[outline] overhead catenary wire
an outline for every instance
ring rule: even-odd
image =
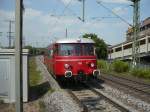
[[[69,12],[71,12],[73,16],[78,17],[80,16],[76,16],[78,15],[72,10],[68,7],[69,8],[67,8]],[[67,5],[61,0],[56,0],[59,1],[65,6]]]
[[[69,6],[72,2],[72,0],[70,0],[68,4],[66,5],[65,6],[63,12],[62,10],[62,14],[63,16],[66,10],[67,10]],[[56,26],[56,25],[60,19],[62,17],[60,16],[59,15],[55,23],[54,24],[53,30]],[[51,31],[50,34],[52,33]]]
[[[103,5],[101,1],[98,1],[96,2],[108,11],[110,12],[121,20],[125,23],[132,27],[134,25],[132,25],[123,18],[110,9],[104,5]]]

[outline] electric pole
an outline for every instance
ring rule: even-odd
[[[85,0],[82,0],[83,4],[83,13],[82,20],[84,23],[85,19]]]
[[[15,18],[15,32],[16,36],[15,41],[15,75],[16,73],[15,78],[15,86],[16,102],[16,112],[23,112],[23,92],[22,94],[23,89],[22,91],[23,86],[22,73],[23,75],[22,70],[23,69],[22,62],[22,34],[23,16],[22,17],[23,9],[23,0],[16,0]]]
[[[9,21],[9,30],[8,34],[9,42],[9,48],[11,48],[11,40],[12,38],[11,39],[12,35],[10,35],[14,32],[11,31],[12,27],[12,23],[16,22],[12,20],[7,20],[8,23]]]
[[[0,38],[2,36],[2,32],[0,32]],[[0,41],[0,43],[0,49],[2,46]]]
[[[23,37],[22,43],[23,47],[22,45],[23,48],[26,46],[25,37]]]
[[[139,46],[140,42],[137,40],[139,39],[140,25],[140,0],[131,0],[133,3],[133,42],[132,51],[132,55],[133,67],[135,68],[138,63],[140,63],[140,56],[139,58],[140,48],[139,50],[140,44]]]
[[[65,34],[66,38],[68,38],[68,31],[66,27],[66,36]]]
[[[79,0],[77,1],[82,2],[82,18],[78,17],[83,23],[85,20],[85,0]]]

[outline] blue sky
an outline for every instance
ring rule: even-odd
[[[126,37],[125,33],[129,25],[125,23],[118,18],[116,18],[113,14],[109,12],[96,2],[97,1],[101,1],[103,5],[104,5],[115,12],[115,13],[119,15],[127,21],[132,24],[132,7],[129,5],[133,4],[127,0],[86,0],[85,15],[85,21],[84,23],[77,18],[82,16],[82,3],[77,0],[24,0],[25,11],[24,16],[24,23],[23,32],[24,40],[26,44],[30,44],[34,46],[41,46],[45,47],[46,46],[52,41],[58,38],[64,38],[65,36],[65,30],[67,27],[68,31],[68,37],[71,38],[78,37],[84,34],[85,33],[93,33],[97,34],[100,38],[104,39],[108,44],[112,44],[112,45],[125,41],[125,37]],[[0,43],[5,46],[9,45],[8,44],[7,31],[8,33],[8,22],[5,21],[10,19],[14,21],[15,9],[15,0],[0,0],[0,32],[3,32],[2,36],[0,36]],[[150,0],[141,0],[141,20],[142,20],[150,16]],[[12,31],[15,31],[15,27],[13,24]],[[104,17],[113,17],[111,18],[102,18]],[[65,7],[68,5],[67,9]]]

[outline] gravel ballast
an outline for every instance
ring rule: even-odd
[[[79,106],[70,96],[66,91],[62,90],[58,84],[55,80],[49,73],[47,70],[47,69],[43,63],[42,64],[43,60],[43,57],[41,56],[37,56],[39,57],[36,57],[37,64],[38,66],[38,70],[42,71],[41,72],[41,73],[45,79],[49,82],[50,86],[53,91],[54,92],[48,92],[42,99],[43,104],[44,102],[45,108],[45,112],[81,112],[82,109]]]
[[[45,97],[43,100],[46,106],[46,112],[81,112],[81,109],[77,106],[79,105],[75,104],[68,94],[64,91],[55,91],[57,92],[53,92],[53,93],[46,96]]]
[[[150,104],[148,104],[148,103],[136,98],[135,97],[130,95],[131,94],[127,94],[122,91],[110,86],[106,84],[101,85],[105,88],[104,89],[100,91],[102,93],[107,96],[108,96],[124,105],[125,105],[129,108],[131,109],[128,109],[132,112],[150,112]]]

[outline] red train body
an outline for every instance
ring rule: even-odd
[[[83,79],[87,79],[87,78],[92,76],[96,76],[100,74],[99,70],[97,70],[97,62],[94,50],[94,43],[91,39],[87,39],[81,38],[83,39],[63,39],[59,40],[52,44],[48,46],[47,51],[47,52],[44,57],[44,62],[50,72],[57,78],[66,78]]]

